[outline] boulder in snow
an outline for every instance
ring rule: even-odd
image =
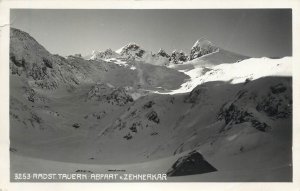
[[[212,172],[217,171],[217,169],[207,162],[204,158],[200,153],[196,151],[193,151],[187,155],[180,158],[173,164],[171,169],[167,172],[167,176],[182,176],[187,175],[200,174]]]

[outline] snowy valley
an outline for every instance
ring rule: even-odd
[[[291,57],[275,59],[265,57],[261,58],[252,58],[229,51],[215,45],[207,39],[199,38],[192,47],[190,53],[176,50],[169,54],[162,48],[156,54],[146,50],[135,43],[130,43],[116,51],[109,49],[102,51],[94,51],[89,56],[74,55],[66,57],[52,54],[27,33],[11,27],[10,35],[10,146],[11,174],[23,172],[72,173],[83,171],[93,173],[104,173],[114,169],[122,170],[120,173],[167,173],[169,181],[244,181],[292,181],[292,175],[292,61]]]

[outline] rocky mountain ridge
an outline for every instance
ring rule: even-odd
[[[193,45],[189,54],[187,54],[181,50],[181,51],[174,50],[170,55],[164,49],[160,49],[157,53],[153,53],[144,49],[139,45],[135,43],[130,43],[124,46],[116,51],[112,51],[110,48],[102,52],[100,51],[92,51],[92,55],[89,59],[95,60],[100,59],[104,60],[112,58],[121,59],[133,59],[146,62],[150,64],[167,66],[172,65],[182,64],[188,61],[192,61],[193,60],[212,53],[218,52],[220,48],[218,47],[208,40],[204,38],[200,38]]]

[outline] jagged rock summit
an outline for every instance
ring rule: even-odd
[[[159,56],[167,58],[170,58],[170,55],[163,49],[161,47],[157,54]]]
[[[173,64],[182,64],[188,60],[188,56],[181,50],[181,51],[174,50],[171,55],[170,58],[170,63]]]
[[[215,52],[216,52],[220,49],[211,42],[205,38],[200,38],[200,39],[196,41],[191,50],[189,57],[190,60],[192,60],[199,57]]]
[[[95,49],[92,53],[92,57],[91,55],[90,59],[93,60],[106,59],[115,58],[119,56],[119,54],[114,51],[113,50],[109,48],[109,49],[104,50],[106,51],[95,51]]]
[[[142,47],[135,43],[130,43],[126,45],[120,49],[118,51],[121,56],[125,56],[138,57],[140,58],[143,57],[143,56],[146,51],[141,48]]]
[[[220,64],[221,63],[231,63],[248,58],[248,57],[228,51],[217,46],[207,39],[205,38],[199,38],[194,44],[188,54],[181,50],[182,51],[174,50],[171,54],[167,53],[164,49],[160,48],[160,50],[156,53],[143,49],[139,44],[132,42],[126,45],[115,51],[108,49],[103,52],[93,51],[92,56],[89,57],[90,60],[98,60],[111,61],[111,59],[123,61],[127,61],[132,60],[143,62],[148,64],[164,66],[171,66],[188,63],[190,61],[196,62],[200,61],[204,61],[206,63]]]

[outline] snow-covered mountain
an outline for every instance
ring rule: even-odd
[[[204,38],[200,38],[200,39],[196,41],[191,50],[189,57],[190,60],[192,60],[196,58],[198,58],[211,53],[216,52],[220,49],[217,47],[212,43],[208,40]]]
[[[157,54],[159,56],[164,57],[169,59],[170,57],[170,55],[163,49],[161,47]]]
[[[125,60],[134,60],[150,64],[164,66],[171,66],[179,64],[185,64],[191,61],[196,60],[200,60],[205,59],[205,57],[211,54],[218,57],[219,55],[219,62],[214,62],[214,64],[227,63],[229,59],[231,63],[242,60],[248,58],[248,57],[231,52],[218,47],[208,40],[204,38],[200,38],[193,45],[189,54],[184,53],[181,49],[181,51],[174,50],[172,53],[168,54],[164,49],[160,49],[157,53],[153,53],[144,49],[139,45],[135,43],[130,43],[122,47],[116,51],[109,49],[103,52],[99,51],[93,51],[91,55],[87,59],[96,60],[102,60],[109,61],[113,60],[115,64],[116,63],[121,63]]]
[[[145,50],[135,43],[130,43],[115,51],[111,51],[113,50],[109,49],[103,52],[99,51],[93,51],[91,55],[88,59],[95,60],[113,61],[113,63],[124,63],[124,61],[128,61],[132,60],[154,65],[165,66],[169,65],[169,63],[170,59],[168,55],[165,51],[161,49],[157,54],[153,54],[152,52]]]
[[[50,53],[28,34],[16,29],[11,29],[10,64],[10,134],[11,172],[40,172],[67,173],[84,172],[101,173],[117,168],[127,173],[169,173],[168,181],[291,181],[292,173],[292,81],[292,58],[273,59],[267,58],[250,58],[216,47],[208,41],[201,39],[196,42],[189,55],[178,51],[169,55],[162,49],[153,54],[132,43],[115,52],[111,50],[95,53],[93,59],[86,60],[79,56],[71,56],[64,58]]]
[[[110,49],[106,49],[106,50],[102,52],[98,51],[94,51],[92,52],[92,56],[89,58],[92,60],[97,60],[101,59],[103,60],[112,58],[116,58],[120,55],[114,51]]]
[[[128,44],[119,50],[120,53],[118,53],[122,56],[127,57],[139,58],[142,58],[146,52],[145,50],[140,47],[140,46],[135,43],[130,43]]]
[[[174,50],[171,55],[170,58],[170,64],[182,64],[188,60],[188,56],[182,51],[180,51]]]

